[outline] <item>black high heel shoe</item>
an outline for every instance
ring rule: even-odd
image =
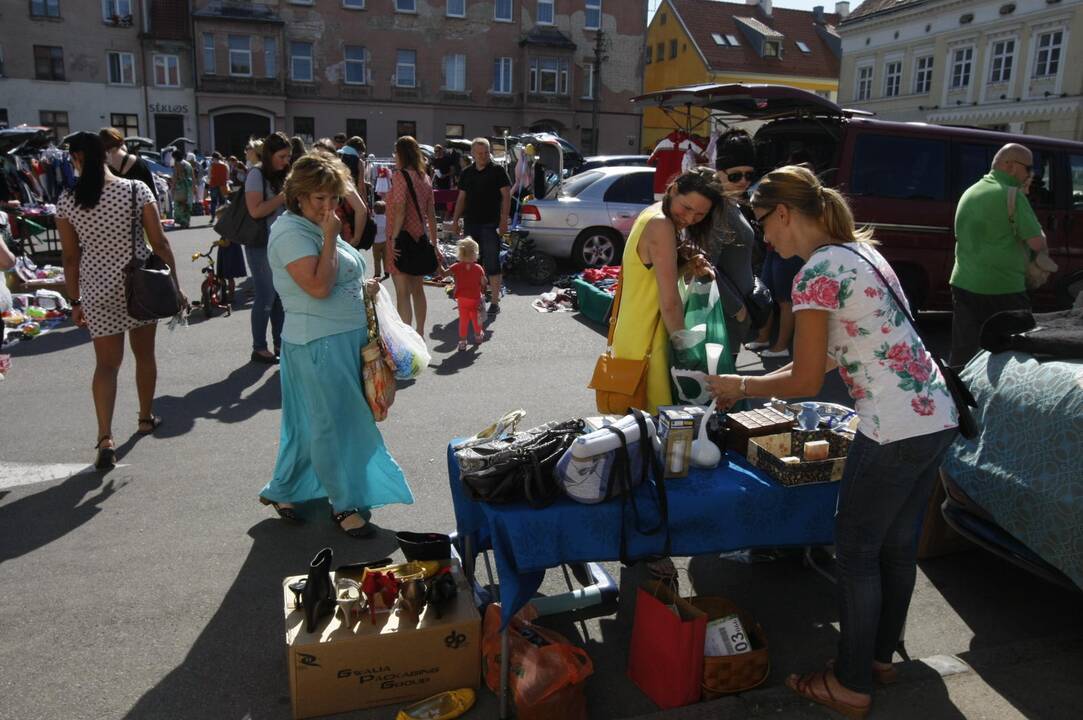
[[[318,552],[311,562],[308,576],[301,594],[301,598],[306,620],[306,632],[311,634],[315,631],[319,620],[333,613],[336,606],[330,575],[331,564],[333,559],[333,548],[327,547]]]

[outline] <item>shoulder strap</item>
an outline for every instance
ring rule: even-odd
[[[402,169],[401,171],[405,179],[413,205],[418,216],[420,222],[424,227],[424,219],[421,213],[418,201],[408,170]]]
[[[131,206],[133,217],[130,231],[132,247],[132,263],[136,263],[137,249],[137,239],[139,224],[139,212],[136,202],[136,181],[129,179],[131,202]]]
[[[910,323],[913,330],[921,337],[920,331],[917,328],[915,320],[908,307],[897,294],[890,283],[875,264],[865,256],[855,249],[845,245],[838,244],[832,246],[843,249],[856,255],[867,263],[880,280],[893,300]]]

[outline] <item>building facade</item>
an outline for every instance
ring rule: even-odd
[[[701,83],[764,83],[788,85],[816,92],[834,101],[838,90],[840,44],[834,27],[848,11],[848,2],[836,3],[836,14],[825,13],[822,7],[811,12],[773,7],[771,0],[749,0],[746,4],[701,0],[662,0],[647,30],[647,42],[643,59],[645,92]],[[643,145],[646,152],[675,128],[675,121],[657,108],[647,108],[644,113]],[[707,114],[693,111],[693,124],[703,120]],[[706,135],[710,129],[702,124],[694,129],[698,134]]]
[[[875,112],[885,119],[974,126],[983,128],[1077,140],[1083,136],[1083,0],[867,0],[838,26],[844,51],[839,91],[843,105]]]
[[[533,130],[553,130],[589,152],[594,144],[593,116],[598,114],[598,152],[627,153],[639,146],[640,115],[628,100],[642,90],[641,52],[646,22],[646,0],[283,0],[264,2],[233,0],[194,0],[192,20],[197,72],[197,98],[201,147],[237,153],[247,138],[276,130],[311,139],[343,132],[364,137],[372,153],[389,156],[396,138],[409,133],[423,142]]]
[[[107,125],[115,126],[126,135],[149,136],[161,145],[195,130],[195,103],[186,0],[21,0],[0,4],[0,123],[12,126],[21,124],[50,126],[59,138],[74,130],[94,130]]]

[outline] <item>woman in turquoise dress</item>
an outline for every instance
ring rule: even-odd
[[[172,152],[174,160],[173,174],[170,179],[172,188],[173,210],[173,218],[177,227],[182,228],[189,227],[193,201],[194,179],[194,170],[186,159],[183,151],[178,149]]]
[[[393,503],[412,504],[413,498],[402,471],[385,447],[360,383],[360,351],[368,336],[363,293],[376,291],[375,280],[365,286],[366,265],[361,255],[340,237],[341,224],[334,212],[351,179],[345,166],[332,155],[316,152],[305,155],[294,164],[284,188],[288,210],[271,227],[267,254],[275,288],[285,309],[280,370],[282,393],[282,414],[279,450],[273,477],[260,493],[260,502],[273,506],[283,520],[301,522],[295,504],[324,497],[330,501],[333,520],[351,537],[362,538],[373,535],[373,529],[362,516],[367,510]]]

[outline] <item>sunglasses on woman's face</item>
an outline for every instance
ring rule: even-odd
[[[755,173],[751,171],[747,171],[745,172],[740,172],[728,173],[727,176],[728,181],[732,183],[738,183],[743,179],[751,183],[755,178]]]

